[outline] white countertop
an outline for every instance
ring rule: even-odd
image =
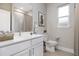
[[[6,46],[17,43],[24,41],[27,41],[32,39],[35,38],[43,36],[42,34],[34,34],[30,35],[30,33],[22,33],[20,37],[19,34],[20,33],[16,33],[15,35],[14,33],[14,39],[5,41],[0,42],[0,48]]]

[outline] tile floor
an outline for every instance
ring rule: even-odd
[[[50,52],[48,51],[44,52],[44,56],[75,56],[71,53],[65,52],[66,51],[56,50],[56,52]]]

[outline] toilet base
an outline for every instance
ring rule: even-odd
[[[51,52],[55,52],[55,47],[46,47],[46,50]]]

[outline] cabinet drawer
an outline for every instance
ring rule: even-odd
[[[21,52],[14,55],[15,56],[29,56],[29,51],[27,50],[25,50]]]
[[[4,55],[8,56],[6,55],[12,55],[16,53],[25,49],[31,46],[31,42],[29,41],[25,41],[27,42],[22,42],[12,45],[1,48],[1,52],[3,53],[0,54],[6,56]]]
[[[39,37],[41,38],[36,38],[32,40],[32,45],[39,44],[37,43],[43,42],[43,37]]]

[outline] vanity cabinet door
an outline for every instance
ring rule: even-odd
[[[41,42],[41,43],[37,45],[37,46],[33,48],[33,55],[36,56],[43,56],[43,42]]]

